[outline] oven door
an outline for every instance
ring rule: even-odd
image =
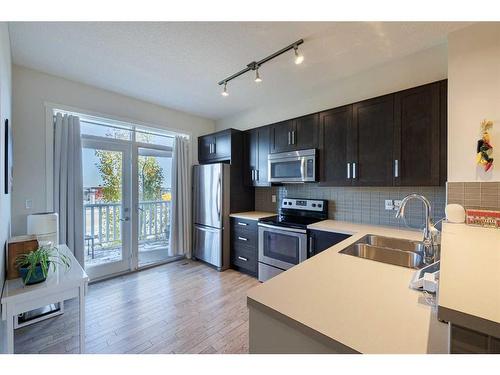
[[[258,245],[259,257],[258,261],[281,269],[286,270],[294,266],[307,259],[307,234],[305,230],[281,227],[259,223]]]
[[[312,182],[316,181],[316,159],[315,150],[304,150],[280,154],[270,154],[268,158],[268,177],[270,182]]]

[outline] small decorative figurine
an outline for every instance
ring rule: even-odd
[[[489,130],[493,127],[493,121],[484,119],[481,123],[481,130],[482,138],[478,141],[477,148],[477,155],[476,160],[478,165],[482,165],[486,172],[492,168],[494,159],[491,156],[493,152],[493,148],[491,144]]]

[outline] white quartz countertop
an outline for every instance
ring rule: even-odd
[[[277,214],[272,212],[256,211],[250,211],[246,212],[236,213],[230,214],[230,217],[240,218],[243,219],[254,220],[256,221],[263,218],[268,217],[274,216]]]
[[[440,291],[439,305],[457,311],[492,321],[500,324],[500,230],[469,226],[464,224],[443,223],[441,254]]]
[[[366,234],[374,234],[416,240],[422,240],[421,232],[405,230],[389,227],[356,224],[331,220],[327,220],[309,226],[308,228],[352,234],[351,237],[249,291],[248,298],[280,313],[284,319],[291,319],[355,350],[362,353],[445,353],[447,349],[447,325],[438,321],[436,317],[436,310],[427,304],[422,293],[411,289],[408,286],[414,270],[337,253]]]

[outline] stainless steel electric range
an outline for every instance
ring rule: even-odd
[[[258,269],[259,281],[265,281],[290,268],[307,259],[308,241],[307,226],[316,222],[328,219],[328,200],[284,198],[280,204],[279,215],[260,219],[258,225]]]

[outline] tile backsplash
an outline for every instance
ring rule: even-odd
[[[447,202],[459,204],[466,208],[478,208],[488,210],[500,210],[500,182],[447,182]]]
[[[330,219],[369,224],[386,225],[405,228],[404,220],[395,218],[396,211],[390,210],[385,210],[385,199],[393,200],[400,199],[411,193],[417,193],[425,196],[430,200],[432,207],[432,216],[435,222],[444,217],[444,210],[446,202],[446,187],[320,187],[316,184],[293,184],[281,186],[255,189],[255,209],[263,211],[277,211],[277,203],[272,203],[272,195],[277,195],[277,202],[286,197],[297,198],[326,199],[329,203],[328,207]],[[412,228],[422,228],[424,221],[424,211],[422,202],[414,200],[409,202],[406,211],[406,224]]]

